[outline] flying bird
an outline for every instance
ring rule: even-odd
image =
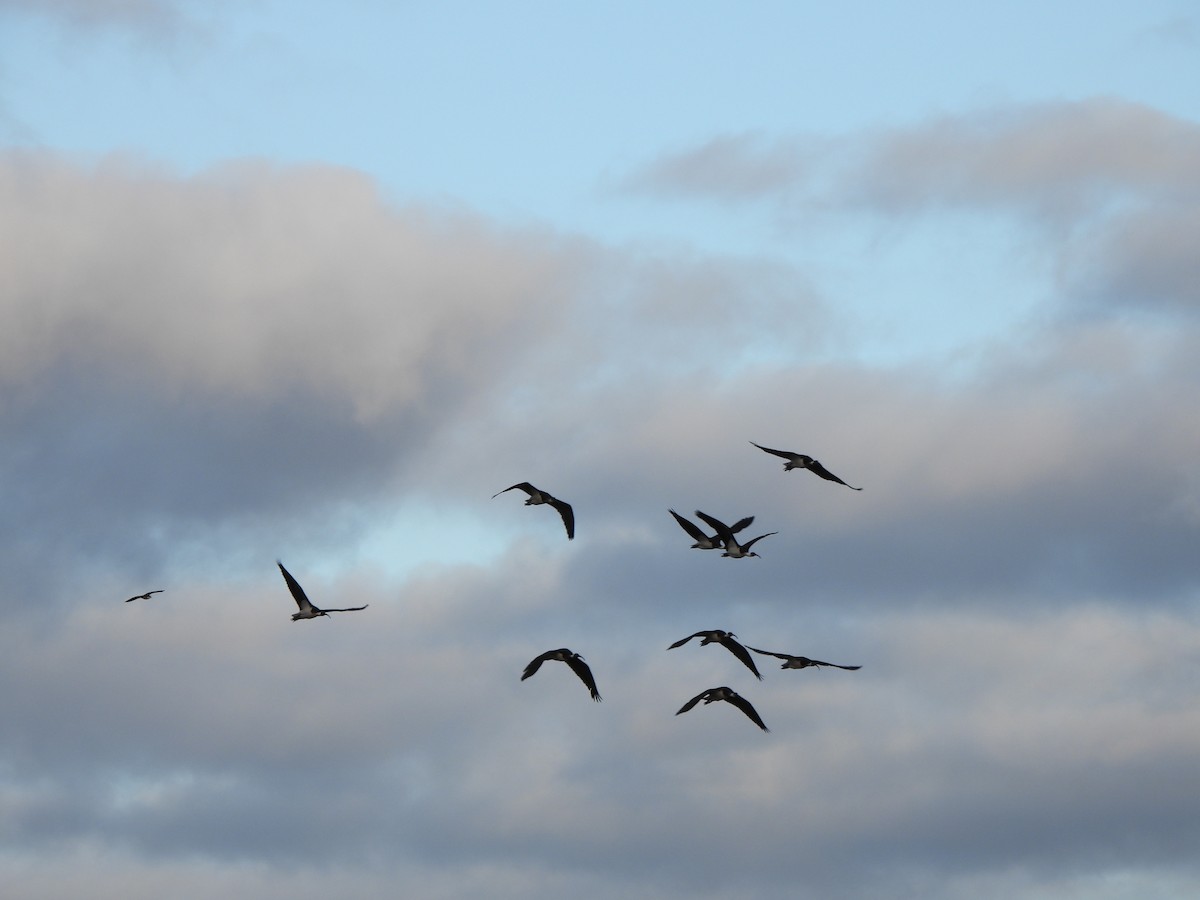
[[[764,447],[750,440],[753,445],[766,452],[785,459],[784,470],[789,471],[796,468],[808,469],[823,479],[838,483],[860,492],[862,487],[853,487],[826,469],[819,461],[808,455]]]
[[[365,609],[367,605],[349,608],[330,609],[326,610],[318,608],[312,605],[301,586],[288,571],[281,562],[276,561],[289,589],[299,608],[298,612],[292,615],[292,621],[314,618],[327,615],[332,612],[353,611],[359,611]]]
[[[728,687],[723,686],[705,690],[687,702],[677,711],[676,716],[686,712],[695,706],[702,700],[706,705],[717,701],[727,701],[739,709],[765,732],[769,730],[751,704],[743,697]]]
[[[598,702],[602,700],[591,671],[589,667],[581,656],[567,648],[561,648],[543,653],[531,661],[525,668],[521,677],[522,682],[535,674],[543,663],[548,660],[557,660],[565,662],[575,673],[587,687],[593,700]]]
[[[835,667],[847,670],[859,670],[861,666],[848,666],[810,659],[806,657],[772,652],[750,647],[748,649],[760,654],[771,656],[784,660],[781,669],[800,669],[812,666]]]
[[[723,548],[723,542],[719,534],[708,536],[695,524],[672,509],[668,510],[678,523],[696,542],[690,546],[694,549],[710,550]],[[729,528],[730,533],[735,533],[750,525],[755,518],[751,516],[741,519]]]
[[[153,590],[146,593],[131,597],[124,601],[126,603],[141,599],[150,599],[151,595],[164,592],[161,590]]]
[[[758,679],[762,681],[762,676],[756,666],[753,659],[742,644],[737,641],[733,633],[722,630],[706,630],[697,632],[670,645],[667,649],[672,649],[682,646],[692,639],[698,637],[702,638],[701,646],[712,643],[718,643],[725,647],[755,674]]]
[[[554,507],[560,514],[569,539],[574,539],[574,515],[571,505],[554,497],[548,493],[540,490],[527,482],[522,482],[505,489],[493,495],[493,499],[501,494],[514,489],[521,489],[529,495],[524,505],[535,505],[548,504]]]
[[[698,510],[694,513],[717,531],[717,535],[721,540],[724,549],[721,555],[725,557],[736,558],[759,557],[759,553],[750,551],[753,544],[765,537],[777,534],[777,532],[766,533],[758,536],[745,543],[740,543],[734,538],[733,530],[722,522]]]

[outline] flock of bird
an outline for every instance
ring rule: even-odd
[[[716,532],[710,535],[693,522],[671,509],[670,513],[682,529],[694,540],[692,549],[721,550],[722,557],[735,558],[759,557],[758,553],[751,550],[755,543],[778,532],[768,532],[743,542],[734,536],[754,522],[754,516],[744,517],[730,526],[698,509],[694,514]],[[732,632],[717,629],[698,631],[669,645],[668,650],[679,648],[695,638],[700,638],[700,645],[719,644],[728,650],[761,681],[763,679],[750,652],[783,660],[780,668],[831,667],[855,671],[862,667],[831,663],[800,656],[763,650],[743,645]],[[567,648],[545,651],[530,661],[521,674],[522,682],[534,675],[546,661],[563,661],[586,686],[592,699],[597,702],[602,700],[591,669],[581,655]],[[765,732],[769,730],[751,703],[730,687],[722,686],[704,690],[685,703],[675,714],[684,714],[703,701],[705,705],[724,700],[736,707]],[[528,496],[524,505],[549,505],[559,513],[569,540],[574,538],[575,520],[572,506],[527,482],[520,482],[498,492],[491,499],[518,488]],[[351,612],[365,610],[368,606],[322,609],[312,604],[303,588],[281,562],[277,561],[278,567],[299,610],[291,616],[292,621],[322,617],[335,612]],[[863,489],[848,484],[825,468],[819,461],[808,455],[768,448],[751,441],[753,446],[785,460],[784,471],[800,468],[809,470],[823,479],[840,484],[857,491]],[[164,590],[153,590],[128,598],[125,602],[148,599]]]

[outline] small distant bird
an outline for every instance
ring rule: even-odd
[[[723,542],[719,534],[708,536],[694,523],[670,509],[670,513],[678,523],[695,541],[690,547],[694,549],[710,550],[723,548]],[[741,519],[729,528],[730,533],[735,533],[749,526],[754,520],[754,516]]]
[[[781,669],[800,669],[812,666],[835,667],[847,670],[859,670],[861,666],[848,666],[810,659],[806,657],[772,652],[749,647],[753,652],[778,658],[784,660]]]
[[[680,647],[692,639],[698,637],[702,638],[701,646],[712,643],[718,643],[725,647],[754,673],[758,679],[762,681],[762,677],[747,649],[737,641],[733,633],[722,630],[706,630],[697,632],[670,645],[667,649],[672,649]]]
[[[141,599],[150,599],[151,595],[164,592],[161,590],[153,590],[146,593],[134,596],[124,601],[126,603]]]
[[[535,674],[543,663],[548,660],[556,660],[565,662],[583,682],[587,687],[593,700],[598,702],[602,700],[591,671],[589,667],[581,656],[567,648],[561,648],[543,653],[531,661],[524,670],[520,680],[524,681]]]
[[[514,489],[521,489],[529,495],[524,505],[534,505],[549,504],[559,512],[566,530],[569,540],[574,538],[574,515],[571,505],[554,497],[548,493],[538,489],[528,482],[522,482],[505,489],[493,495],[493,499],[501,494]]]
[[[301,586],[286,569],[281,562],[277,561],[278,566],[293,597],[299,608],[299,612],[292,615],[292,621],[314,618],[327,615],[332,612],[353,611],[359,611],[367,608],[366,605],[350,608],[344,608],[323,610],[312,605]]]
[[[821,478],[841,484],[855,490],[861,491],[862,487],[853,487],[829,471],[817,460],[810,456],[789,451],[782,451],[761,446],[754,442],[749,441],[755,446],[767,453],[772,454],[787,460],[784,465],[784,470],[789,471],[796,468],[808,469]]]
[[[676,712],[677,716],[690,710],[702,700],[706,705],[718,701],[727,701],[739,709],[765,732],[769,730],[751,704],[743,697],[728,687],[723,686],[705,690],[687,702]]]
[[[759,553],[750,551],[753,544],[765,537],[777,534],[777,532],[766,533],[758,536],[743,544],[738,542],[733,535],[733,530],[722,522],[698,510],[696,515],[716,530],[717,534],[721,539],[724,549],[721,555],[725,557],[736,558],[759,557]]]

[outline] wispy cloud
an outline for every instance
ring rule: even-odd
[[[71,28],[88,30],[97,28],[125,30],[146,36],[169,37],[192,27],[196,21],[194,17],[197,6],[192,0],[0,0],[0,14],[7,12],[42,16]]]

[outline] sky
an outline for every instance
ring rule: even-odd
[[[1184,0],[1037,3],[423,3],[194,0],[0,0],[0,761],[0,885],[15,898],[499,898],[847,898],[1170,900],[1200,893],[1200,473],[1200,11]],[[752,517],[760,559],[695,549],[668,512]],[[760,681],[723,647],[670,643],[709,628],[733,631],[748,646],[863,668],[787,670],[759,655]],[[574,505],[577,536],[568,542],[556,511],[498,491],[525,480]],[[529,660],[562,646],[586,657],[604,702],[556,660],[522,682]],[[861,492],[784,466],[749,442],[810,454]],[[280,559],[319,606],[369,608],[296,623]],[[674,713],[699,692],[722,685],[751,701],[769,733],[723,702]]]

